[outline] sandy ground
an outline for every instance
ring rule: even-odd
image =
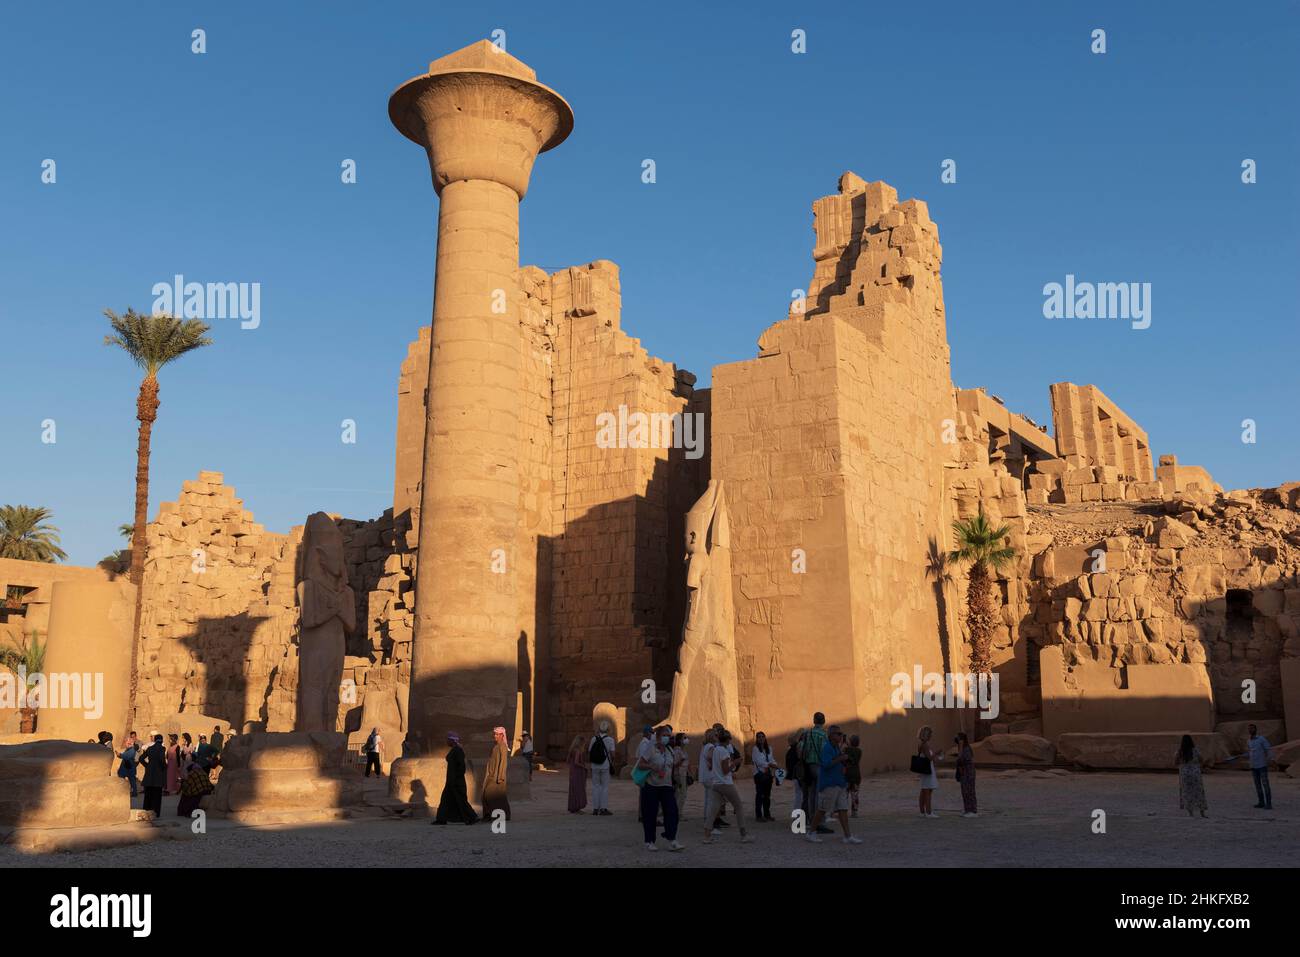
[[[1042,777],[1038,773],[982,771],[978,780],[981,814],[974,819],[961,818],[959,789],[949,770],[935,795],[936,820],[917,814],[914,778],[908,773],[881,774],[863,783],[860,817],[849,822],[864,844],[850,847],[827,835],[819,846],[790,833],[791,786],[774,789],[774,823],[754,824],[755,843],[741,846],[734,825],[710,846],[701,846],[702,790],[692,787],[679,839],[688,847],[680,853],[646,852],[635,816],[636,788],[627,780],[612,782],[610,818],[566,813],[567,775],[563,769],[535,774],[532,801],[516,801],[506,833],[494,834],[488,825],[434,827],[424,820],[372,817],[308,826],[247,827],[211,819],[206,835],[89,852],[30,855],[0,846],[0,866],[147,867],[202,866],[428,867],[579,866],[597,867],[817,866],[826,867],[1115,866],[1248,867],[1295,866],[1300,845],[1300,780],[1273,772],[1274,811],[1256,810],[1250,774],[1222,772],[1205,775],[1210,817],[1191,819],[1177,807],[1177,777],[1172,774],[1071,773]],[[165,798],[164,817],[173,833],[186,833],[174,816],[176,798]],[[1106,834],[1092,833],[1094,809],[1106,811]],[[747,779],[740,789],[752,813],[752,786]],[[381,797],[386,781],[369,783],[369,792]]]

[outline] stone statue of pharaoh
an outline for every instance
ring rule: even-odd
[[[346,637],[356,626],[356,612],[354,592],[347,582],[342,535],[333,519],[322,511],[308,517],[299,553],[296,591],[299,619],[299,655],[298,698],[296,731],[336,731],[341,679],[346,649]]]
[[[738,691],[728,522],[722,480],[712,480],[704,493],[687,514],[685,535],[687,570],[688,605],[671,697],[670,723],[675,730],[697,734],[720,721],[740,740]]]

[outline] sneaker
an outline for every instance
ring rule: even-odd
[[[810,833],[805,835],[804,839],[810,843],[823,843],[822,839],[814,833]]]
[[[854,836],[850,836],[842,838],[842,843],[847,844],[862,844],[863,842],[861,838]]]
[[[714,843],[711,833],[710,835],[704,837],[701,844],[710,845]]]
[[[612,812],[608,808],[602,810],[602,816],[612,816]]]
[[[1264,809],[1265,805],[1261,803],[1258,803],[1252,807],[1259,809]]]
[[[711,836],[721,836],[722,833],[720,829],[714,828],[709,832]]]
[[[962,816],[969,818],[978,816],[978,812],[964,812]]]
[[[652,843],[648,843],[644,846],[648,852],[656,852],[658,849],[656,844]]]
[[[743,834],[740,839],[741,844],[746,844],[753,843],[754,839],[753,835],[749,834]]]
[[[930,812],[927,816],[931,818],[936,818],[940,815],[938,815],[934,812]]]
[[[671,843],[669,849],[674,852],[684,850],[686,846],[674,840]]]

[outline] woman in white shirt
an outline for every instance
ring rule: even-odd
[[[720,814],[727,803],[733,806],[742,843],[752,843],[753,837],[747,831],[740,797],[734,783],[733,773],[742,760],[733,756],[730,749],[731,739],[730,733],[724,730],[717,734],[717,743],[712,750],[709,761],[711,768],[712,781],[713,805]],[[712,837],[716,832],[711,822],[706,815],[703,844],[712,843]]]
[[[754,778],[756,797],[755,820],[759,822],[769,822],[774,820],[771,814],[771,795],[777,764],[764,732],[758,732],[750,759],[754,768]]]

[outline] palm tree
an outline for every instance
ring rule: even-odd
[[[47,523],[52,513],[46,508],[19,505],[15,506],[0,506],[0,558],[4,558],[51,563],[66,559],[66,554],[59,546],[59,528]]]
[[[26,695],[30,695],[38,680],[37,675],[43,674],[47,643],[40,640],[38,631],[29,631],[22,641],[11,640],[11,648],[0,649],[0,662],[17,676],[21,667],[26,686],[23,705],[20,709],[20,733],[29,734],[35,732],[36,716],[36,708],[31,706]]]
[[[110,574],[113,578],[124,573],[130,568],[131,558],[131,551],[129,544],[133,535],[133,526],[129,524],[120,524],[118,528],[119,534],[128,541],[128,548],[120,549],[104,557],[96,565]]]
[[[952,525],[957,546],[950,554],[950,561],[970,563],[967,575],[967,625],[971,647],[970,666],[972,674],[982,675],[990,672],[992,635],[996,625],[996,611],[993,600],[993,579],[990,572],[1003,567],[1016,557],[1015,549],[1003,544],[1010,526],[993,527],[981,509],[976,516],[964,521],[954,521]]]
[[[136,585],[136,604],[132,646],[130,689],[130,721],[134,723],[138,680],[138,652],[143,600],[142,582],[146,547],[144,530],[147,522],[150,447],[151,433],[160,403],[157,374],[162,367],[191,351],[211,344],[212,340],[205,336],[210,327],[197,319],[182,320],[168,315],[142,315],[129,308],[122,317],[109,310],[104,310],[115,334],[104,337],[105,344],[123,349],[144,372],[137,399],[138,434],[134,522],[132,532],[130,580]]]

